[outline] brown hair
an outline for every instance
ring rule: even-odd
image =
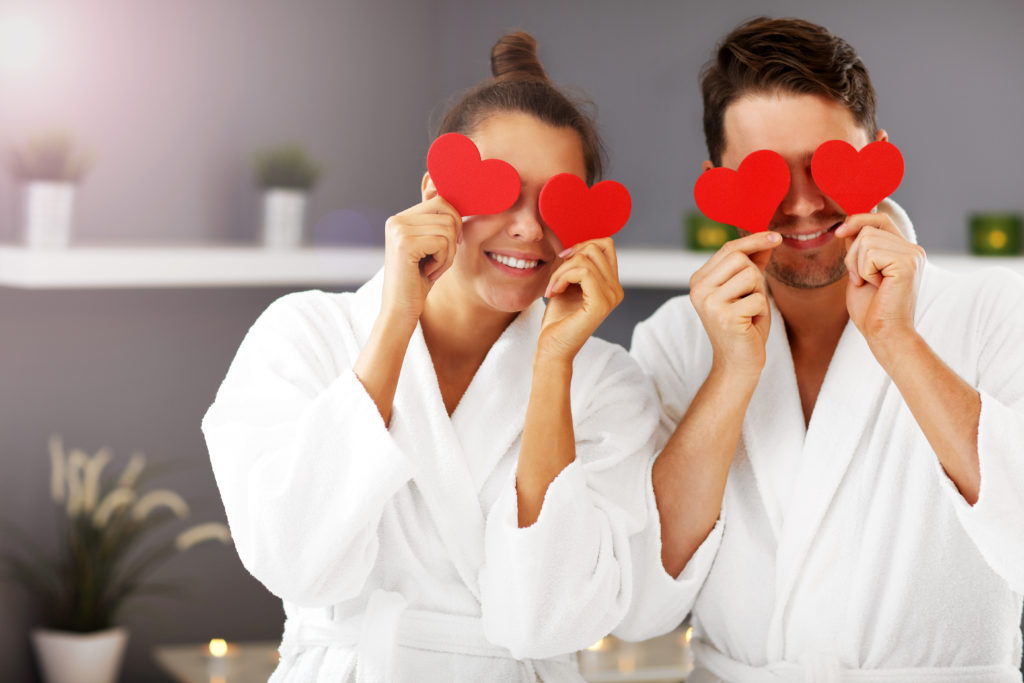
[[[777,92],[821,95],[845,105],[859,125],[873,138],[877,130],[875,93],[865,66],[853,48],[845,41],[821,26],[799,19],[758,17],[736,27],[718,46],[714,58],[703,67],[701,84],[704,106],[703,124],[710,160],[720,166],[725,144],[724,117],[727,107],[742,96],[749,94],[769,94]]]
[[[450,132],[469,134],[488,117],[496,113],[517,111],[529,114],[546,123],[559,128],[570,128],[576,131],[581,140],[588,185],[600,178],[604,168],[604,149],[592,117],[583,111],[593,106],[588,103],[573,101],[553,86],[537,56],[537,41],[527,32],[516,32],[502,36],[493,47],[491,53],[491,69],[493,77],[484,81],[462,96],[448,112],[439,126],[438,135]]]

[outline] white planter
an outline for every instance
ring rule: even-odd
[[[33,629],[31,635],[43,678],[46,683],[115,683],[119,676],[128,634],[125,628],[114,628],[92,633],[79,633],[41,629]]]
[[[300,246],[303,241],[304,224],[307,199],[307,194],[301,190],[283,189],[267,189],[263,196],[263,214],[262,239],[264,246],[272,248],[292,248]]]
[[[33,181],[24,185],[22,205],[23,209],[22,222],[26,246],[32,248],[55,249],[67,247],[70,236],[76,187],[73,183],[65,182]]]

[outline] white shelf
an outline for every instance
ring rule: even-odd
[[[370,278],[383,264],[383,249],[363,247],[333,247],[271,250],[260,247],[75,247],[62,250],[32,250],[21,247],[0,246],[0,286],[30,289],[175,288],[209,287],[308,286],[356,286]],[[618,254],[620,277],[624,286],[634,288],[686,288],[691,274],[705,262],[710,254],[667,248],[621,248]],[[950,270],[963,272],[994,265],[1003,265],[1024,275],[1024,258],[978,257],[942,254],[930,256],[931,261]]]
[[[383,265],[383,250],[375,248],[310,248],[270,250],[259,247],[77,247],[60,250],[33,250],[17,247],[2,246],[0,250],[0,286],[34,289],[76,288],[158,288],[280,286],[356,284],[366,281]]]

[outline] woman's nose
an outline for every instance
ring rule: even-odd
[[[524,202],[519,206],[512,208],[512,219],[508,227],[508,231],[511,236],[518,239],[531,242],[539,241],[543,238],[544,230],[539,213],[539,205],[535,202]]]

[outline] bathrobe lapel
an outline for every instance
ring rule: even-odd
[[[461,440],[475,491],[480,490],[499,462],[522,432],[532,381],[533,359],[545,306],[542,300],[538,300],[516,318],[491,348],[459,403],[451,418],[452,423]]]
[[[742,427],[742,444],[754,474],[755,481],[776,539],[780,538],[783,516],[781,494],[776,488],[772,474],[776,459],[782,454],[797,454],[803,446],[804,430],[803,417],[793,363],[782,316],[772,300],[771,305],[772,322],[766,346],[767,361],[749,405]]]
[[[490,350],[459,403],[452,417],[447,414],[429,351],[419,325],[410,340],[396,393],[392,432],[417,452],[416,469],[413,477],[459,574],[474,595],[479,598],[478,574],[483,558],[485,516],[479,501],[480,490],[487,477],[521,431],[530,387],[533,352],[544,306],[538,302],[514,320]]]
[[[870,438],[870,430],[890,380],[875,359],[862,335],[850,320],[845,328],[829,366],[815,405],[803,444],[792,496],[786,504],[777,553],[775,609],[769,631],[768,658],[781,658],[783,653],[783,618],[805,564],[805,559],[855,455],[864,439]]]

